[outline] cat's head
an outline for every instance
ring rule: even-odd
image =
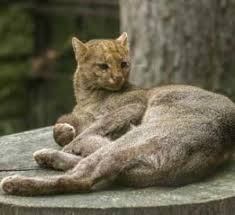
[[[121,89],[124,84],[127,83],[130,70],[130,60],[128,48],[127,35],[128,34],[124,33],[116,39],[92,40],[85,43],[76,38],[72,38],[72,44],[75,54],[75,56],[78,66],[77,74],[78,72],[80,74],[75,77],[82,79],[83,83],[88,87],[95,89],[104,89],[114,91]],[[78,79],[74,82],[79,81]]]

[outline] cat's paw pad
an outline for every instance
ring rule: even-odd
[[[57,123],[54,127],[53,131],[55,140],[59,145],[64,146],[71,142],[75,137],[76,136],[76,132],[75,128],[71,125],[67,123]]]
[[[33,156],[35,160],[38,164],[39,166],[43,166],[44,167],[49,165],[50,167],[49,163],[50,165],[53,154],[57,152],[57,150],[51,149],[42,149],[40,150],[39,150],[35,152],[34,152]]]
[[[19,187],[20,183],[19,184],[20,180],[20,176],[16,175],[12,176],[6,177],[3,179],[2,179],[1,183],[1,187],[4,192],[8,194],[13,194],[18,192]]]

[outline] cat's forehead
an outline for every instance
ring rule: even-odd
[[[92,40],[86,43],[87,46],[93,54],[95,54],[105,58],[113,56],[114,58],[115,56],[118,57],[126,56],[128,55],[128,51],[126,47],[122,46],[118,41],[114,40]]]

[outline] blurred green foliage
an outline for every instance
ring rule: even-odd
[[[0,62],[0,103],[1,101],[0,110],[0,134],[6,134],[21,130],[26,128],[24,120],[24,117],[26,109],[25,107],[26,103],[24,79],[26,78],[26,74],[29,67],[29,62],[15,61],[10,62],[9,56],[17,56],[31,53],[33,45],[33,25],[28,14],[18,8],[18,7],[13,6],[11,7],[1,8],[0,11],[1,16],[0,21],[0,59],[2,58],[5,60]]]
[[[57,117],[71,110],[74,105],[74,98],[72,84],[72,78],[75,67],[75,63],[71,46],[71,37],[76,36],[85,41],[94,38],[101,38],[105,35],[107,37],[117,37],[119,32],[119,24],[117,19],[111,17],[75,16],[66,15],[62,16],[56,15],[48,15],[49,31],[47,36],[51,39],[45,45],[44,49],[49,48],[57,51],[60,55],[53,67],[54,72],[52,77],[48,79],[43,79],[39,77],[35,78],[32,72],[32,59],[35,53],[43,53],[43,50],[35,50],[35,40],[37,40],[35,18],[32,18],[32,11],[26,10],[12,4],[9,7],[0,7],[0,103],[0,135],[3,135],[53,124]]]
[[[33,46],[33,24],[30,18],[29,14],[26,13],[18,7],[13,5],[14,6],[8,7],[4,7],[0,8],[1,19],[0,20],[0,43],[1,47],[0,52],[0,56],[7,55],[15,54],[31,53]]]

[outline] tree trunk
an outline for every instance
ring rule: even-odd
[[[175,1],[169,0],[120,0],[121,22],[122,31],[127,31],[129,38],[132,57],[133,70],[131,76],[131,81],[138,85],[146,87],[172,83],[185,83],[203,87],[208,89],[226,94],[235,100],[235,4],[235,0],[179,0]]]

